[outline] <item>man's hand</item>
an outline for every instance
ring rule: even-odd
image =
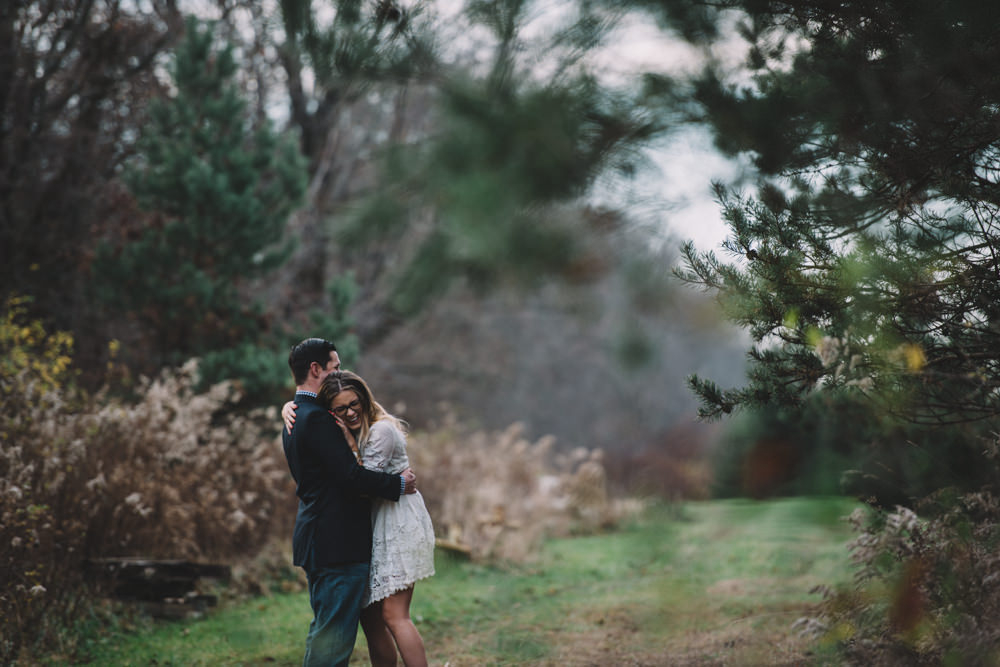
[[[298,405],[293,402],[288,402],[283,405],[281,413],[285,428],[290,432],[292,431],[295,421],[295,411]]]
[[[405,482],[405,488],[404,490],[405,494],[412,494],[416,492],[416,479],[415,475],[411,469],[408,468],[402,472],[402,476]]]

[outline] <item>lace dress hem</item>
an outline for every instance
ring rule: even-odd
[[[379,602],[399,592],[413,587],[417,581],[420,581],[434,576],[435,572],[431,572],[418,577],[413,581],[395,586],[382,592],[371,591],[370,594],[372,596],[363,603],[363,608],[375,603]]]

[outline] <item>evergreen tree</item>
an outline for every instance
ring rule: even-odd
[[[254,281],[267,276],[289,253],[281,241],[285,220],[305,191],[305,164],[294,143],[283,138],[266,125],[255,131],[250,128],[245,105],[232,81],[236,66],[230,48],[216,48],[211,30],[190,19],[172,65],[174,94],[151,105],[150,119],[138,143],[138,155],[124,177],[147,217],[139,236],[117,246],[103,245],[95,263],[101,300],[110,307],[131,313],[154,337],[153,349],[141,351],[162,363],[177,362],[190,356],[221,355],[228,363],[208,363],[222,378],[241,370],[241,362],[254,355],[253,344],[273,330],[250,291]],[[246,353],[233,358],[235,348],[244,348]]]
[[[732,233],[725,246],[731,262],[687,246],[685,278],[717,291],[732,320],[748,328],[755,340],[748,386],[724,391],[710,381],[695,377],[691,383],[704,402],[703,416],[716,417],[740,407],[799,405],[817,390],[853,392],[859,406],[915,425],[931,439],[935,428],[970,422],[979,434],[992,434],[1000,417],[1000,313],[997,309],[1000,193],[996,163],[1000,150],[1000,77],[993,64],[1000,53],[1000,41],[992,28],[1000,14],[993,5],[969,1],[949,2],[731,2],[723,4],[743,11],[742,32],[751,44],[747,65],[754,75],[752,86],[729,85],[716,70],[707,70],[692,89],[723,151],[753,154],[762,178],[754,195],[741,195],[720,187],[717,193]],[[711,39],[709,11],[677,13],[673,2],[660,5],[694,37]],[[974,463],[961,472],[973,488],[983,480]]]

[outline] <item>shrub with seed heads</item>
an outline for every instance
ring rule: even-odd
[[[858,536],[849,545],[856,570],[856,586],[849,590],[821,590],[824,596],[819,617],[803,620],[802,625],[812,634],[834,641],[848,665],[888,665],[993,664],[1000,651],[1000,566],[1000,498],[991,489],[957,496],[945,490],[919,504],[914,510],[908,508],[857,510],[849,519]]]
[[[412,433],[409,438],[408,450],[413,468],[417,471],[419,486],[442,542],[467,550],[474,559],[519,561],[532,557],[544,537],[586,533],[609,529],[625,514],[636,511],[637,506],[609,498],[601,451],[579,448],[566,453],[556,452],[553,438],[545,437],[533,442],[523,438],[523,425],[515,424],[500,432],[472,431],[461,427],[452,416],[444,424],[430,431]]]
[[[0,559],[7,574],[0,590],[0,622],[5,627],[0,663],[9,664],[26,642],[41,643],[59,634],[59,628],[89,596],[83,585],[83,563],[88,559],[131,556],[229,561],[255,551],[295,517],[294,492],[274,430],[275,412],[240,413],[233,408],[239,392],[227,382],[200,394],[195,390],[197,371],[195,362],[140,383],[137,401],[129,403],[99,395],[89,396],[35,374],[30,366],[0,376],[0,539]]]

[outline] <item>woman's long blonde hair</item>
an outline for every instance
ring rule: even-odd
[[[373,394],[365,381],[355,373],[343,369],[329,374],[325,379],[318,394],[319,400],[331,410],[334,398],[341,392],[347,390],[353,391],[361,404],[360,412],[361,416],[361,428],[357,438],[357,443],[359,447],[366,442],[370,431],[371,425],[378,421],[389,420],[398,428],[405,433],[406,429],[406,423],[388,412],[375,399]]]

